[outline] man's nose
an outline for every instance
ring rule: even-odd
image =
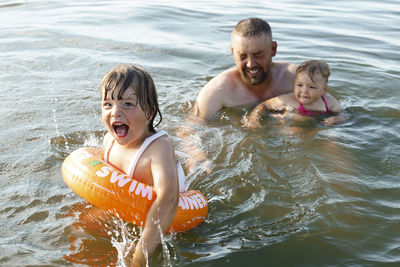
[[[254,57],[250,56],[248,57],[247,66],[246,64],[247,68],[252,68],[256,66],[257,65],[255,60]]]

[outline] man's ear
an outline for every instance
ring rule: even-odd
[[[328,85],[325,85],[324,89],[324,93],[327,93],[328,89]]]
[[[272,57],[274,57],[276,55],[277,51],[277,49],[278,45],[276,41],[273,41],[272,44]]]

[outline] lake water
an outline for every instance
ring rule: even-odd
[[[400,261],[400,4],[397,0],[371,1],[293,1],[74,1],[16,1],[0,2],[0,76],[2,96],[0,142],[0,266],[21,266],[120,265],[121,247],[138,237],[132,226],[117,220],[105,221],[93,220],[93,227],[80,218],[90,206],[64,184],[60,169],[64,158],[76,148],[89,145],[100,146],[105,129],[101,121],[99,86],[102,77],[112,66],[122,63],[132,63],[145,67],[155,79],[164,120],[159,128],[168,131],[178,149],[181,143],[175,130],[183,124],[198,91],[215,75],[234,65],[230,49],[230,31],[239,20],[249,17],[261,17],[269,22],[278,45],[277,59],[298,64],[309,58],[324,58],[331,67],[330,91],[340,102],[348,119],[344,124],[327,128],[317,122],[298,124],[268,116],[263,120],[261,129],[251,130],[242,127],[240,120],[248,109],[224,109],[215,121],[200,125],[190,141],[205,150],[214,168],[208,175],[200,167],[188,174],[188,188],[201,190],[209,200],[209,214],[206,222],[191,231],[168,236],[153,257],[154,266],[343,266],[398,266]]]

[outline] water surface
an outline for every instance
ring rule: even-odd
[[[331,66],[330,91],[340,102],[348,119],[343,125],[327,127],[315,122],[298,124],[268,116],[263,120],[261,129],[251,130],[242,127],[240,120],[248,108],[223,110],[215,121],[199,125],[191,141],[205,150],[214,168],[208,176],[200,167],[188,174],[189,189],[200,189],[209,200],[209,215],[205,223],[191,231],[166,237],[163,246],[156,251],[153,260],[155,266],[242,266],[246,264],[258,266],[308,266],[313,265],[394,266],[400,263],[400,181],[400,96],[398,89],[400,74],[400,6],[398,1],[254,1],[141,1],[3,1],[0,5],[0,77],[2,94],[0,144],[0,225],[0,266],[31,265],[66,266],[77,264],[110,265],[120,264],[118,256],[122,246],[138,237],[137,229],[118,220],[93,220],[93,224],[85,224],[81,216],[91,207],[69,189],[62,180],[60,168],[64,158],[76,148],[88,145],[100,147],[105,130],[100,119],[99,83],[102,77],[112,66],[122,63],[131,63],[143,66],[152,74],[157,87],[164,120],[159,129],[166,129],[178,148],[181,144],[175,129],[182,126],[197,93],[213,76],[234,65],[230,50],[230,33],[237,21],[250,16],[262,18],[270,22],[279,52],[274,59],[299,63],[310,58],[323,58]]]

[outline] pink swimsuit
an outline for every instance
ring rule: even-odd
[[[330,114],[331,112],[328,107],[327,103],[324,97],[322,95],[321,97],[325,105],[326,110],[325,112],[315,111],[308,110],[305,108],[304,107],[300,101],[298,101],[299,105],[299,106],[295,111],[302,115],[306,116],[310,116],[323,115]]]

